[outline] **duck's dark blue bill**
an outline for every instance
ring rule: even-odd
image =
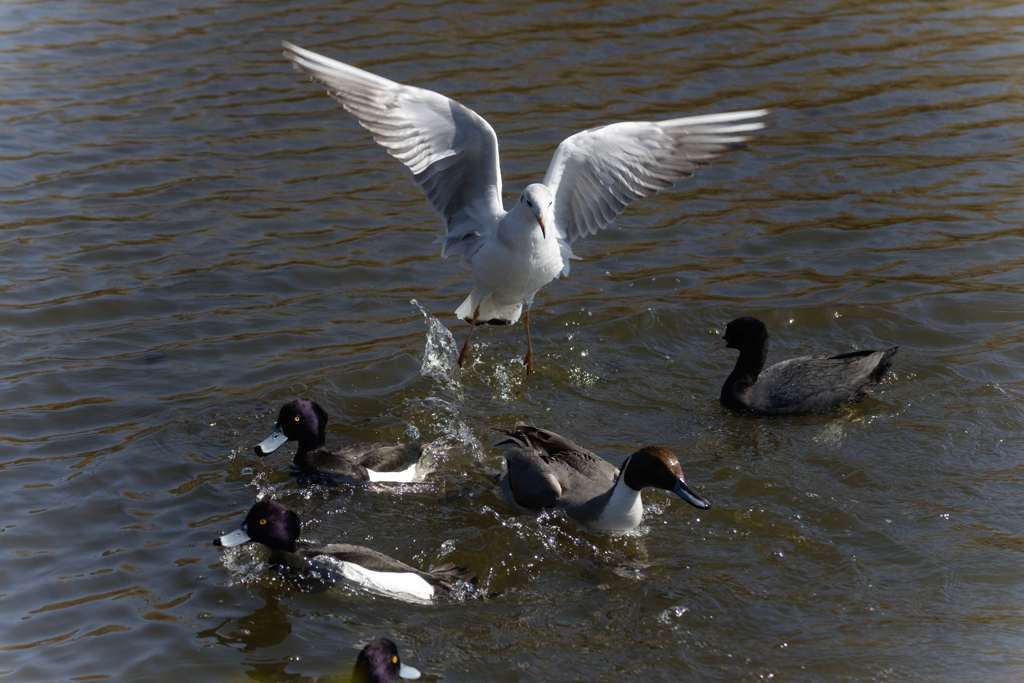
[[[221,536],[214,541],[214,545],[225,547],[231,547],[241,545],[250,542],[251,539],[245,530],[241,528],[227,534]]]
[[[421,672],[417,669],[404,663],[400,663],[399,677],[403,679],[413,680],[421,678]]]
[[[283,432],[278,424],[276,425],[272,433],[257,445],[254,449],[257,455],[262,456],[269,455],[286,443],[288,439]]]
[[[705,499],[689,488],[685,481],[679,479],[674,487],[673,492],[688,503],[700,509],[709,509],[711,506],[710,502]]]

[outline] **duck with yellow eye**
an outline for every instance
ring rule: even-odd
[[[281,406],[272,433],[253,448],[257,455],[262,457],[271,454],[289,441],[296,441],[298,445],[293,462],[299,473],[323,475],[330,479],[360,482],[410,482],[422,480],[425,473],[420,461],[424,450],[419,442],[400,444],[367,443],[346,445],[334,451],[325,448],[328,413],[317,403],[309,399],[296,399]]]
[[[388,638],[381,638],[368,643],[360,652],[353,670],[352,679],[353,683],[396,683],[401,679],[412,680],[420,678],[421,674],[417,669],[401,662],[395,643]]]
[[[215,546],[227,548],[252,543],[260,544],[269,550],[268,563],[297,572],[301,577],[323,583],[328,587],[339,584],[346,584],[374,594],[417,604],[429,604],[460,586],[467,587],[476,580],[466,569],[450,564],[443,564],[424,571],[368,547],[339,543],[323,544],[300,540],[302,526],[298,514],[273,501],[263,500],[253,505],[239,528],[213,540]]]

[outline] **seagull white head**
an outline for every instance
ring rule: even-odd
[[[553,204],[553,197],[551,192],[547,186],[541,183],[532,183],[525,188],[522,193],[520,199],[520,203],[526,205],[527,209],[531,211],[540,227],[543,236],[546,240],[546,232],[547,226],[545,222],[545,216],[550,215],[550,211]]]

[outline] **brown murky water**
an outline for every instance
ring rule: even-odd
[[[1017,680],[1024,675],[1023,503],[1024,267],[1024,8],[1013,2],[623,3],[219,3],[8,2],[0,6],[0,467],[4,506],[1,561],[2,680],[308,680],[348,672],[360,642],[384,633],[398,640],[409,662],[446,681],[791,680]],[[409,301],[413,298],[461,337],[451,312],[466,294],[468,277],[457,263],[437,260],[437,220],[404,172],[319,90],[293,73],[278,52],[282,38],[456,97],[488,118],[500,135],[508,199],[541,175],[557,142],[578,129],[604,122],[766,106],[775,110],[770,130],[682,186],[630,209],[615,229],[581,243],[572,277],[543,290],[533,317],[540,372],[523,381],[521,328],[483,331],[473,367],[453,376],[429,347],[446,339]],[[666,443],[680,450],[690,481],[716,505],[705,514],[660,494],[646,495],[647,523],[638,536],[614,539],[584,533],[560,519],[512,517],[492,490],[500,464],[490,427],[518,420],[560,429],[618,462],[640,443]],[[365,543],[421,565],[446,559],[470,565],[493,597],[425,608],[341,590],[304,594],[242,552],[218,554],[211,537],[234,526],[258,493],[278,497],[309,518],[307,537]],[[837,416],[774,420],[738,419],[719,408],[716,394],[734,359],[719,338],[724,322],[742,313],[763,317],[773,332],[772,356],[898,343],[897,371],[869,400]],[[279,403],[297,395],[315,396],[333,415],[329,440],[423,437],[436,469],[425,483],[388,490],[301,488],[287,473],[287,455],[256,462],[250,447],[269,430]]]

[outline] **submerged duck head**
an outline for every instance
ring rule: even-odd
[[[360,651],[353,672],[353,683],[393,683],[401,679],[419,679],[421,674],[418,670],[401,662],[397,647],[394,642],[386,638],[380,638],[369,643]]]
[[[625,464],[622,475],[627,486],[637,491],[647,487],[660,488],[674,493],[690,504],[700,509],[708,509],[712,506],[706,499],[696,493],[686,484],[681,466],[674,452],[667,448],[659,446],[648,446],[631,455]]]
[[[301,523],[296,513],[273,501],[263,500],[253,505],[239,529],[215,539],[214,546],[229,547],[255,542],[260,543],[272,549],[294,552],[301,532]]]
[[[313,450],[324,445],[326,438],[327,413],[317,402],[307,399],[296,399],[282,406],[271,434],[253,448],[258,456],[270,455],[288,441],[298,441],[300,451]]]
[[[763,347],[768,339],[768,332],[764,323],[755,317],[740,317],[728,323],[723,338],[726,342],[726,347],[742,350],[748,349],[755,350]]]

